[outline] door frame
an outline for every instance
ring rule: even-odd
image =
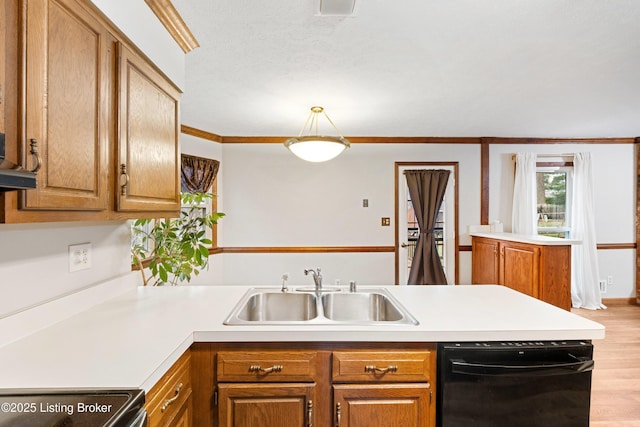
[[[459,162],[447,161],[435,161],[433,162],[394,162],[394,188],[395,222],[396,226],[394,231],[395,239],[394,247],[395,249],[395,285],[400,285],[400,250],[401,238],[399,234],[399,225],[400,209],[398,189],[401,177],[400,169],[407,167],[421,167],[428,166],[435,169],[440,166],[453,168],[454,188],[454,255],[454,276],[451,284],[458,285],[459,269],[459,215],[458,211],[459,207]]]

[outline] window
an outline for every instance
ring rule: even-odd
[[[572,196],[571,192],[573,180],[573,168],[571,163],[561,163],[561,165],[538,163],[536,170],[537,202],[537,226],[538,234],[555,237],[567,238],[570,230],[570,222],[571,204]]]

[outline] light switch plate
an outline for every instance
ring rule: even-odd
[[[69,271],[73,272],[91,268],[92,262],[92,248],[91,243],[84,243],[86,244],[69,245]]]

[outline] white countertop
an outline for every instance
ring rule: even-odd
[[[318,341],[434,342],[455,341],[604,339],[604,326],[504,287],[492,285],[469,286],[393,286],[387,287],[420,323],[416,326],[352,326],[340,325],[294,326],[226,326],[221,323],[248,288],[235,286],[189,286],[150,288],[138,288],[17,341],[0,348],[0,388],[85,387],[133,387],[148,390],[193,342]]]
[[[473,237],[481,237],[502,240],[525,243],[540,245],[552,246],[557,245],[557,246],[576,245],[582,244],[580,240],[559,238],[541,235],[531,235],[519,234],[504,232],[470,232],[469,235]]]

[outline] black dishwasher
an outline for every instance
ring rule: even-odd
[[[438,347],[437,427],[541,427],[545,426],[564,427],[588,427],[589,422],[593,346],[590,341],[540,341],[536,342],[476,342],[442,343]]]

